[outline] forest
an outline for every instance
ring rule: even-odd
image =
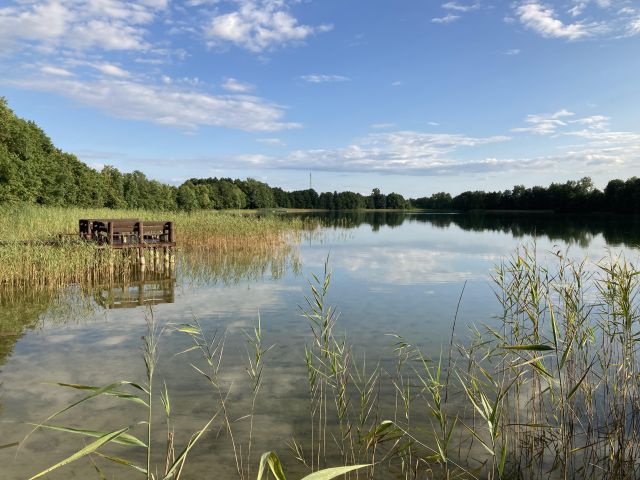
[[[312,189],[287,191],[250,178],[245,180],[226,178],[191,179],[176,187],[149,179],[140,171],[124,173],[108,165],[100,171],[93,169],[73,155],[56,148],[50,138],[34,122],[18,118],[9,107],[5,99],[0,96],[0,205],[20,203],[59,206],[123,208],[138,208],[154,210],[239,209],[284,208],[336,210],[381,209],[421,209],[455,211],[488,210],[540,210],[570,212],[605,212],[636,213],[640,211],[640,179],[635,177],[625,180],[611,180],[603,191],[596,188],[589,177],[563,183],[553,183],[548,187],[536,187],[515,186],[510,190],[493,192],[467,191],[455,196],[442,192],[414,199],[406,199],[399,193],[384,194],[377,187],[368,195],[348,191],[319,193]]]

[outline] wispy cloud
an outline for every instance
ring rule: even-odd
[[[469,4],[460,3],[455,1],[450,1],[442,5],[442,8],[459,12],[468,12],[480,9],[481,7],[480,3],[476,2]]]
[[[378,130],[382,130],[394,128],[396,125],[393,123],[377,123],[371,125],[370,128]]]
[[[275,131],[300,127],[300,124],[283,121],[284,111],[282,107],[255,96],[241,95],[216,96],[173,84],[156,85],[125,79],[106,77],[96,80],[82,80],[57,76],[32,76],[17,80],[5,79],[0,83],[18,88],[53,92],[101,110],[116,117],[146,121],[188,130],[192,130],[202,126],[217,126],[252,131]]]
[[[531,114],[526,117],[525,122],[530,126],[513,128],[511,132],[530,133],[547,136],[556,135],[569,135],[580,136],[586,138],[592,138],[601,137],[604,133],[608,134],[621,132],[610,132],[609,127],[610,118],[603,115],[594,115],[583,117],[576,117],[576,114],[565,109],[562,109],[554,113],[548,114]],[[576,130],[577,127],[582,130]]]
[[[54,66],[49,65],[41,66],[41,72],[47,75],[52,75],[66,77],[75,76],[72,72],[66,69]]]
[[[326,32],[332,29],[332,25],[324,24],[315,26],[302,24],[292,15],[285,0],[238,0],[234,2],[225,2],[234,6],[228,13],[214,14],[206,28],[205,33],[211,46],[230,43],[253,52],[257,53],[294,43],[303,41],[313,34]]]
[[[464,3],[456,1],[449,1],[442,4],[441,8],[447,13],[441,16],[432,18],[431,21],[433,23],[446,25],[454,22],[460,19],[465,14],[474,11],[479,10],[481,7],[480,1],[476,1],[472,3]]]
[[[504,54],[508,56],[515,56],[520,54],[522,50],[515,48],[514,49],[510,49],[505,51]]]
[[[100,63],[98,64],[91,64],[92,67],[105,74],[116,77],[124,78],[130,76],[129,72],[116,65],[111,64],[107,63]]]
[[[309,83],[324,83],[343,82],[348,81],[351,79],[345,76],[332,74],[312,74],[308,75],[304,75],[299,78]]]
[[[617,38],[636,35],[640,34],[640,9],[631,6],[632,2],[625,0],[572,0],[572,5],[563,12],[540,0],[526,0],[516,3],[514,9],[515,17],[527,28],[546,38],[564,39],[572,41],[595,37],[604,37]]]
[[[572,117],[576,114],[565,109],[549,114],[531,114],[526,117],[525,122],[530,125],[527,127],[519,127],[511,129],[513,132],[530,133],[541,135],[549,135],[555,133],[561,127],[568,125],[566,118],[568,117]]]
[[[233,78],[227,78],[223,84],[222,83],[222,88],[228,91],[236,93],[247,93],[252,91],[256,88],[253,84],[242,82]]]
[[[564,23],[558,18],[556,13],[553,8],[545,6],[536,2],[531,2],[519,5],[516,10],[517,15],[521,23],[532,30],[547,38],[563,38],[571,40],[575,40],[593,35],[591,27],[580,22],[572,23]]]
[[[282,140],[278,138],[260,138],[256,140],[260,143],[271,146],[278,147],[286,146],[286,143]]]
[[[461,18],[459,15],[452,14],[448,14],[442,17],[435,17],[431,19],[432,24],[433,23],[442,24],[448,24],[453,22]]]
[[[508,141],[510,137],[503,136],[483,137],[476,138],[458,134],[435,134],[411,131],[399,131],[386,133],[373,133],[343,148],[327,149],[296,150],[283,157],[277,157],[260,154],[239,155],[225,161],[232,161],[235,165],[256,168],[333,171],[338,172],[373,172],[377,173],[435,175],[449,173],[466,168],[470,170],[482,169],[487,160],[460,162],[447,157],[460,149],[500,142]],[[206,159],[207,165],[216,164],[217,159]]]

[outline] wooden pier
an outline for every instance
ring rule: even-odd
[[[174,223],[170,221],[141,221],[137,219],[80,219],[79,224],[79,232],[81,237],[89,241],[94,241],[101,245],[107,245],[113,248],[147,248],[176,247]]]
[[[145,254],[148,250],[151,255],[151,260],[156,263],[161,260],[161,252],[165,262],[174,263],[174,248],[176,247],[174,223],[170,221],[142,221],[138,219],[79,219],[79,231],[80,237],[88,241],[92,241],[105,248],[124,249],[135,249],[139,263],[145,265]]]

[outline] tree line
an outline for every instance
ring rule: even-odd
[[[427,197],[408,199],[397,193],[384,194],[377,187],[368,195],[347,191],[318,193],[312,188],[290,192],[253,179],[244,180],[227,178],[190,179],[177,187],[149,179],[140,171],[124,173],[109,165],[98,171],[81,162],[75,155],[61,151],[34,122],[18,118],[8,106],[6,100],[0,97],[0,204],[31,203],[44,205],[172,210],[288,208],[337,210],[382,209],[401,210],[410,208],[465,211],[474,210],[548,210],[576,212],[610,211],[627,213],[640,211],[640,179],[611,180],[603,192],[597,189],[588,177],[579,180],[552,184],[548,188],[519,186],[500,192],[467,191],[453,197],[449,193],[439,192]]]

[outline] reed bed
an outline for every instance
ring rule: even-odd
[[[300,221],[283,217],[232,214],[209,211],[201,211],[190,213],[135,210],[85,209],[29,206],[17,206],[0,208],[0,285],[3,289],[46,288],[54,289],[73,283],[104,282],[105,278],[126,275],[128,268],[136,262],[129,252],[98,248],[77,238],[79,218],[139,218],[143,220],[171,219],[176,225],[176,239],[180,250],[197,255],[227,252],[263,253],[277,249],[296,239],[295,232],[301,228]]]
[[[280,279],[288,270],[297,275],[301,272],[301,264],[298,246],[293,242],[276,246],[272,245],[266,245],[225,251],[217,249],[185,249],[180,252],[178,268],[188,281],[197,284],[211,284],[220,283],[226,285],[236,284],[241,281],[250,281],[262,278],[266,275],[274,279]]]
[[[541,263],[534,248],[521,248],[494,270],[494,289],[501,311],[496,318],[471,328],[471,337],[456,345],[456,311],[450,340],[436,357],[429,356],[403,338],[391,335],[395,359],[371,359],[353,348],[345,334],[337,333],[338,309],[325,303],[332,279],[327,266],[323,276],[312,276],[309,283],[310,294],[300,312],[311,329],[304,352],[309,402],[309,435],[289,441],[291,458],[313,473],[332,465],[344,465],[347,478],[462,479],[639,479],[640,475],[640,272],[624,258],[615,255],[594,265],[556,254],[549,266]],[[252,457],[253,419],[261,404],[263,371],[269,367],[269,346],[264,344],[261,323],[246,334],[246,388],[251,399],[249,411],[238,412],[229,400],[234,385],[223,380],[222,369],[227,332],[217,332],[208,337],[198,322],[171,327],[193,340],[183,355],[197,353],[200,359],[188,361],[212,388],[212,419],[186,443],[186,453],[209,429],[225,435],[231,444],[238,479],[252,478],[257,458]],[[79,452],[114,462],[101,448],[116,440],[126,440],[150,452],[151,406],[159,398],[166,411],[168,436],[165,472],[173,471],[178,478],[188,461],[174,450],[168,392],[152,386],[158,343],[163,331],[151,321],[143,347],[147,376],[143,385],[122,381],[106,386],[64,386],[91,392],[86,401],[103,394],[129,400],[134,392],[150,412],[145,425],[147,441],[125,437],[134,431],[127,429],[100,433],[102,438]],[[276,479],[285,479],[280,460],[270,451],[260,462],[258,479],[269,465]],[[135,470],[149,478],[174,478],[153,475],[149,452],[146,465],[135,465]],[[95,436],[95,431],[75,430],[67,433]],[[240,433],[240,422],[249,422],[250,427]]]

